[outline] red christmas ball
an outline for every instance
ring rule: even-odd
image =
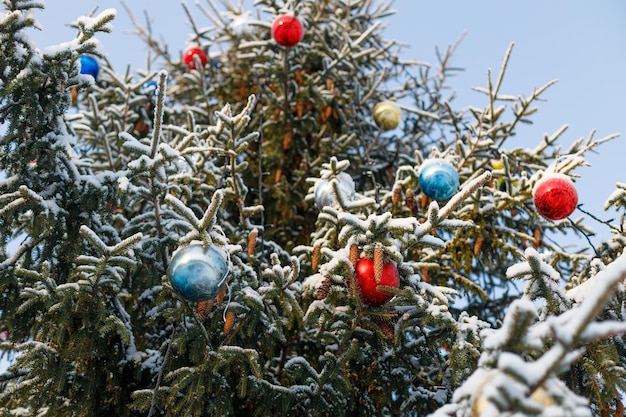
[[[576,207],[578,202],[578,195],[574,185],[570,178],[562,174],[551,174],[538,181],[533,190],[533,196],[535,207],[540,214],[547,219],[552,220],[559,220],[567,217],[572,214]]]
[[[362,258],[357,262],[356,269],[356,280],[361,299],[364,304],[375,307],[382,305],[391,299],[394,295],[386,291],[376,289],[380,285],[395,288],[399,288],[400,282],[400,277],[395,262],[391,261],[384,262],[380,281],[377,283],[375,277],[374,263],[373,259],[366,258]]]
[[[280,45],[287,47],[292,47],[298,44],[302,40],[304,33],[303,25],[299,19],[292,15],[284,15],[279,17],[273,22],[271,33],[274,40]]]
[[[196,46],[188,47],[183,54],[182,60],[184,65],[190,70],[196,69],[195,60],[194,58],[197,54],[203,66],[205,66],[207,62],[207,56],[201,48]]]

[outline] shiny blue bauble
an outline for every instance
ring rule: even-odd
[[[145,83],[142,87],[141,92],[146,95],[156,95],[158,87],[157,81],[151,80]]]
[[[451,163],[444,159],[429,159],[423,163],[420,169],[419,176],[419,184],[422,191],[425,195],[434,200],[440,201],[449,199],[457,190],[459,186],[459,177],[457,171]]]
[[[211,246],[205,248],[200,244],[192,244],[177,251],[172,257],[167,274],[174,290],[186,300],[196,302],[211,299],[216,296],[225,284],[229,268],[225,253],[219,247]]]
[[[81,65],[80,73],[82,74],[91,75],[95,79],[97,78],[99,71],[99,67],[98,63],[96,59],[90,56],[86,55],[82,55],[79,57]]]

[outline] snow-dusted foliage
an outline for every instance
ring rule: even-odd
[[[623,225],[612,226],[613,238],[592,252],[568,253],[554,242],[555,232],[588,233],[585,217],[552,222],[541,217],[533,206],[532,189],[545,176],[555,172],[575,179],[587,153],[614,136],[594,140],[593,134],[563,149],[565,127],[542,138],[526,138],[534,147],[520,147],[511,140],[519,124],[530,122],[538,100],[552,82],[533,90],[529,96],[513,96],[500,91],[511,48],[498,75],[488,78],[482,102],[466,111],[456,111],[448,87],[452,47],[443,53],[438,67],[399,59],[397,43],[384,39],[384,18],[393,12],[388,3],[371,1],[255,1],[255,12],[227,2],[200,7],[189,42],[205,51],[210,62],[189,69],[145,28],[138,28],[162,69],[119,75],[106,65],[105,54],[93,35],[112,30],[113,10],[75,20],[76,40],[39,50],[25,32],[36,25],[35,12],[44,5],[34,1],[6,0],[0,23],[0,117],[8,129],[0,141],[0,161],[4,176],[0,182],[0,349],[17,355],[8,370],[0,374],[0,415],[48,416],[93,415],[139,416],[224,415],[591,416],[619,415],[626,382],[626,346],[623,339],[625,263]],[[192,243],[219,246],[229,268],[224,288],[212,299],[191,303],[173,289],[167,274],[175,251]],[[450,199],[436,202],[423,194],[419,178],[426,160],[444,158],[458,175],[460,185]],[[295,13],[305,26],[304,39],[292,48],[281,47],[271,38],[272,21],[283,13]],[[385,99],[401,103],[403,121],[393,131],[378,128],[371,111]],[[379,305],[367,302],[357,266],[363,258],[371,262],[373,288],[390,300]],[[100,75],[81,74],[80,55],[99,58]],[[381,285],[384,266],[391,263],[398,272],[398,286]],[[623,183],[606,203],[621,210],[626,204]]]

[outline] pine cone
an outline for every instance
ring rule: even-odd
[[[399,203],[402,196],[402,187],[398,186],[394,188],[392,196],[392,203],[393,205],[397,205]]]
[[[374,267],[374,277],[377,284],[379,284],[382,277],[383,268],[384,262],[384,255],[382,247],[378,244],[375,246],[373,259]]]
[[[208,314],[212,309],[214,304],[214,300],[213,299],[209,300],[199,301],[196,307],[196,311],[201,320],[204,320]]]
[[[234,325],[235,319],[235,313],[231,311],[227,311],[224,318],[224,325],[223,330],[225,335],[229,335]]]
[[[318,287],[316,291],[316,293],[318,300],[324,300],[328,295],[332,282],[332,280],[330,276],[326,276]]]
[[[256,228],[251,230],[249,235],[247,252],[248,256],[252,256],[254,254],[256,245],[256,241],[258,236],[258,228],[257,230]]]
[[[352,244],[350,247],[349,259],[353,267],[356,268],[356,265],[359,259],[359,249],[357,244]]]
[[[218,293],[215,298],[216,303],[217,301],[218,306],[221,306],[223,302],[223,300],[226,294],[227,290],[227,282]]]
[[[474,244],[474,246],[473,251],[475,256],[476,256],[480,253],[484,239],[482,235],[478,236]]]
[[[320,257],[321,251],[321,247],[317,245],[313,248],[312,256],[311,265],[313,271],[316,272],[319,266]]]
[[[414,217],[417,217],[418,212],[418,208],[413,190],[410,189],[406,191],[405,196],[405,204],[409,209]]]
[[[380,319],[376,319],[375,321],[377,325],[378,325],[385,337],[389,339],[393,339],[395,333],[394,326],[389,320]]]

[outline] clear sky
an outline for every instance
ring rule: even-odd
[[[508,142],[509,147],[535,147],[545,133],[551,134],[564,124],[570,125],[561,142],[566,145],[597,128],[597,138],[613,133],[626,134],[626,83],[623,78],[626,71],[626,4],[623,0],[588,1],[584,0],[467,1],[453,0],[421,1],[417,0],[396,0],[393,7],[399,12],[387,20],[387,37],[407,44],[403,57],[436,63],[435,46],[444,49],[465,33],[452,64],[466,69],[449,82],[458,95],[456,107],[485,106],[485,97],[471,90],[475,86],[486,86],[487,68],[497,74],[507,47],[513,41],[515,45],[503,89],[507,94],[528,96],[535,89],[556,78],[561,80],[544,94],[545,101],[535,115],[533,125],[520,127],[517,138]],[[71,39],[74,33],[66,24],[80,15],[89,13],[94,7],[118,9],[114,33],[99,36],[115,69],[123,73],[128,63],[133,68],[145,66],[145,47],[139,39],[130,33],[133,28],[120,0],[46,0],[47,9],[38,15],[43,31],[32,35],[42,47]],[[625,138],[620,138],[600,148],[600,154],[589,157],[592,167],[579,169],[577,185],[584,208],[603,219],[613,216],[602,212],[602,206],[617,181],[626,182],[626,171],[621,164],[626,151]],[[127,4],[141,23],[145,21],[144,10],[150,16],[153,33],[168,44],[171,52],[183,51],[189,30],[188,20],[178,0],[126,0]],[[186,1],[200,26],[210,26],[208,19],[199,11],[195,1]],[[604,226],[594,223],[594,227],[606,237],[608,232]],[[203,7],[208,8],[207,0],[197,0]]]

